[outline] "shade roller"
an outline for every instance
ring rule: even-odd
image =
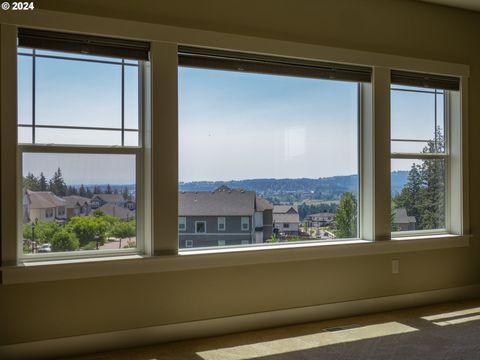
[[[148,60],[150,47],[149,42],[136,41],[120,39],[68,33],[55,32],[40,30],[20,28],[18,31],[18,46],[23,47],[29,47],[38,49],[69,52],[101,56],[105,56],[136,60]]]
[[[391,83],[393,84],[411,86],[430,88],[448,90],[454,90],[458,91],[460,87],[460,79],[456,77],[417,73],[408,72],[404,71],[392,70],[391,73]]]
[[[367,67],[355,66],[341,64],[310,61],[295,59],[273,57],[251,54],[184,47],[179,47],[179,65],[187,67],[217,69],[221,70],[240,71],[255,73],[327,79],[360,82],[371,82],[371,68]]]

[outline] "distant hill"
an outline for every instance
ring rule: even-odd
[[[343,192],[351,192],[356,193],[358,184],[357,175],[352,175],[348,176],[338,176],[314,179],[308,178],[286,179],[253,179],[222,181],[206,181],[184,182],[179,183],[179,191],[212,191],[221,186],[225,185],[231,188],[241,188],[254,191],[263,196],[279,202],[286,202],[301,201],[307,199],[332,200],[338,200]],[[406,184],[408,177],[408,171],[394,171],[391,176],[392,186],[392,195],[400,191],[402,187]]]

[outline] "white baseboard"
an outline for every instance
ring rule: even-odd
[[[142,346],[158,343],[226,334],[259,329],[358,315],[431,304],[480,297],[480,285],[469,286],[366,299],[274,311],[167,325],[163,325],[118,331],[68,337],[31,342],[0,346],[0,359],[43,359],[64,357],[123,348]]]

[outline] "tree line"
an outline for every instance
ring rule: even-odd
[[[48,181],[42,171],[38,177],[29,171],[28,175],[23,177],[23,187],[32,191],[50,191],[60,197],[72,195],[76,195],[88,198],[92,198],[94,194],[121,194],[125,200],[131,200],[131,194],[126,186],[122,189],[114,188],[108,183],[104,190],[103,188],[97,185],[90,187],[82,185],[78,188],[74,186],[66,184],[62,174],[61,168],[59,167]]]

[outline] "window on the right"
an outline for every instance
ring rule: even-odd
[[[449,168],[450,155],[449,148],[449,93],[454,90],[447,89],[450,85],[443,87],[428,87],[405,85],[401,80],[397,84],[392,75],[391,94],[391,200],[391,232],[408,234],[414,232],[444,232],[448,230]]]

